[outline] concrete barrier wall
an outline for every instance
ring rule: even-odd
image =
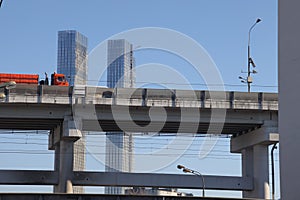
[[[204,91],[158,89],[136,88],[110,88],[86,86],[65,87],[53,86],[20,85],[17,86],[17,87],[6,92],[9,96],[1,102],[9,102],[43,103],[53,103],[66,104],[70,103],[91,104],[111,104],[120,105],[145,106],[185,107],[214,108],[239,109],[249,109],[272,110],[278,110],[278,95],[275,93],[262,93],[252,92],[254,93],[242,92]]]

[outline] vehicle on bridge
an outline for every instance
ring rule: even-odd
[[[22,84],[39,85],[37,84],[44,85],[49,85],[49,82],[48,77],[46,72],[45,74],[45,80],[40,80],[39,82],[39,75],[35,74],[16,74],[4,73],[0,73],[0,83],[11,82],[9,81],[14,81],[18,84]],[[69,86],[69,84],[67,80],[66,79],[64,74],[60,74],[53,72],[55,73],[51,74],[51,85],[62,86]]]

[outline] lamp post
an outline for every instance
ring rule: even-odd
[[[248,77],[244,78],[240,76],[239,79],[241,79],[241,82],[246,83],[247,83],[248,88],[248,92],[250,92],[251,88],[251,84],[253,81],[251,75],[251,73],[256,74],[257,72],[256,70],[252,70],[251,72],[251,65],[255,68],[256,66],[253,60],[250,55],[250,38],[252,29],[254,28],[257,23],[261,22],[261,20],[259,17],[254,24],[250,27],[248,34],[248,40],[247,57],[247,64],[248,62],[247,69],[247,76]]]
[[[185,173],[191,173],[197,176],[201,177],[203,186],[202,189],[202,196],[205,197],[205,183],[203,175],[199,172],[198,171],[187,168],[185,166],[181,165],[177,165],[178,170],[179,169],[183,169],[181,170]]]

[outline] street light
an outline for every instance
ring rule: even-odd
[[[183,169],[181,170],[185,173],[191,173],[197,176],[200,176],[202,180],[203,187],[201,188],[203,189],[202,192],[202,196],[205,197],[205,183],[203,175],[199,172],[198,171],[187,168],[185,166],[181,165],[177,165],[178,170],[179,169]]]
[[[240,80],[241,78],[241,82],[246,83],[247,83],[248,87],[248,92],[250,92],[250,87],[252,86],[250,86],[253,81],[251,75],[250,77],[251,73],[256,74],[257,72],[256,70],[252,70],[251,72],[251,64],[254,69],[256,66],[253,60],[250,55],[250,38],[252,29],[254,28],[257,23],[261,22],[261,20],[259,17],[254,24],[250,27],[248,34],[248,48],[247,52],[248,50],[247,63],[248,63],[247,70],[247,78],[239,77]]]

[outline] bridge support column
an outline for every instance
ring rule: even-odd
[[[274,125],[257,129],[246,134],[235,137],[231,139],[231,153],[242,153],[242,176],[245,177],[253,178],[254,188],[252,191],[243,191],[243,198],[253,198],[270,199],[269,176],[269,151],[268,149],[269,145],[273,144],[279,141],[279,137],[277,129]]]
[[[81,120],[75,120],[71,117],[65,117],[62,127],[59,127],[51,133],[54,135],[50,136],[52,138],[52,148],[54,145],[55,151],[55,169],[59,174],[59,181],[58,185],[54,186],[54,193],[73,193],[72,181],[73,177],[74,155],[74,142],[81,138],[81,131],[76,128],[81,128]],[[49,149],[50,147],[51,140],[49,140]]]
[[[257,198],[270,199],[269,178],[269,173],[268,150],[268,145],[255,145],[255,146],[242,150],[242,176],[245,177],[253,177],[254,185],[254,190],[250,191],[243,191],[243,197],[246,198]]]

